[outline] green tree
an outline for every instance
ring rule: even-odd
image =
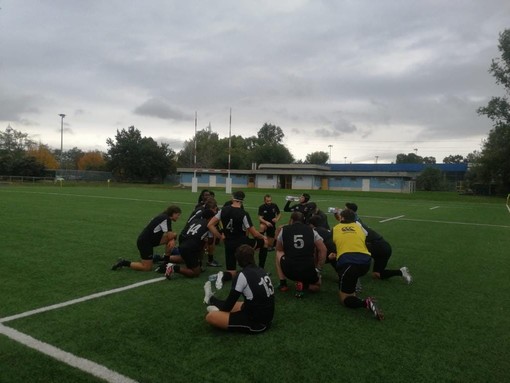
[[[407,155],[403,153],[401,153],[397,155],[396,159],[396,163],[416,163],[420,164],[423,163],[423,158],[414,153],[408,153]]]
[[[483,143],[479,162],[480,170],[479,175],[485,183],[494,184],[497,186],[497,191],[501,193],[506,193],[510,192],[510,105],[508,97],[510,93],[510,28],[500,33],[498,48],[501,54],[501,58],[493,59],[489,71],[496,80],[496,83],[503,86],[507,96],[503,97],[493,97],[485,107],[480,107],[477,112],[481,115],[485,115],[493,122],[493,126],[487,138]]]
[[[151,183],[157,181],[162,183],[167,175],[175,172],[175,153],[165,144],[160,145],[150,137],[142,137],[140,131],[133,126],[126,129],[118,130],[114,141],[109,137],[106,142],[109,147],[107,158],[108,165],[112,172],[119,181],[140,181]]]
[[[259,145],[272,144],[281,144],[284,137],[284,134],[281,128],[277,126],[272,124],[264,123],[264,124],[257,134],[258,140]]]
[[[431,156],[426,156],[428,157],[423,157],[422,160],[424,164],[435,164],[436,162],[436,161],[435,157]]]
[[[305,163],[307,164],[311,164],[322,165],[326,164],[329,159],[329,154],[323,151],[317,151],[306,155]]]
[[[294,162],[294,158],[288,149],[284,145],[278,144],[267,144],[265,145],[257,146],[253,151],[253,162],[259,164],[263,163],[276,164],[290,164]]]
[[[44,165],[33,156],[29,155],[28,151],[36,147],[35,142],[28,137],[28,134],[14,129],[9,125],[4,132],[0,132],[0,174],[19,176],[44,176]]]
[[[218,145],[219,138],[217,133],[211,132],[210,129],[204,129],[197,132],[193,138],[184,142],[184,147],[178,154],[178,166],[192,168],[195,166],[195,138],[196,140],[196,164],[197,168],[212,168],[215,160],[219,154]]]
[[[450,155],[446,157],[443,159],[443,163],[447,164],[460,163],[467,162],[467,161],[462,155],[456,154],[458,155]]]
[[[252,154],[247,147],[246,140],[241,136],[232,136],[230,140],[230,169],[251,169],[251,162]],[[218,140],[217,150],[218,149],[212,165],[213,168],[228,169],[229,137]]]
[[[417,178],[417,187],[419,190],[432,191],[437,191],[446,190],[446,187],[443,173],[439,169],[431,167],[426,167],[423,171]]]
[[[256,139],[248,138],[248,147],[251,143],[252,146],[250,150],[252,162],[259,164],[264,163],[269,163],[273,164],[277,163],[286,164],[294,163],[294,158],[286,146],[281,143],[283,140],[284,134],[281,128],[271,124],[265,123],[259,131],[258,131]]]

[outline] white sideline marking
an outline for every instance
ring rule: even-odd
[[[38,340],[30,336],[13,329],[0,324],[0,333],[28,347],[38,351],[56,359],[64,363],[109,382],[114,383],[138,383],[130,378],[111,370],[106,367],[84,358],[78,357],[68,352],[62,350],[47,343]]]
[[[399,215],[401,216],[392,217],[384,220],[378,221],[381,223],[387,222],[393,220],[399,219],[404,217],[406,215]]]
[[[508,205],[506,205],[507,208],[510,214],[510,206]]]
[[[485,223],[462,222],[450,221],[444,221],[420,219],[407,218],[403,218],[400,220],[405,221],[417,222],[432,223],[444,224],[463,225],[471,226],[492,227],[503,228],[510,229],[510,225],[483,224]],[[361,216],[364,218],[368,218],[379,219],[384,217],[378,216]],[[383,221],[378,221],[381,222],[385,222]]]
[[[0,324],[17,319],[60,308],[90,300],[131,289],[148,284],[163,281],[165,280],[165,277],[159,277],[119,288],[114,289],[93,294],[80,298],[75,299],[57,304],[52,305],[32,310],[22,313],[3,318],[0,318]]]
[[[430,210],[433,210],[438,208],[441,206],[434,206],[436,207],[431,207]]]

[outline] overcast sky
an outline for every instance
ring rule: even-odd
[[[304,159],[308,153],[318,151],[331,152],[333,163],[394,162],[397,154],[415,152],[421,156],[435,156],[438,163],[449,154],[465,155],[479,148],[491,127],[490,121],[475,110],[503,92],[488,72],[492,59],[501,57],[497,47],[499,33],[510,26],[510,0],[427,1],[301,0],[234,1],[156,0],[0,0],[0,131],[9,125],[54,148],[60,148],[61,130],[59,113],[64,113],[64,149],[107,150],[106,139],[115,137],[117,131],[134,125],[142,134],[167,143],[178,153],[184,141],[193,138],[197,111],[199,131],[209,125],[221,137],[229,137],[229,111],[232,107],[232,135],[254,136],[266,121],[282,128],[285,143],[296,159]]]

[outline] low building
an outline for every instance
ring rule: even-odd
[[[225,187],[229,173],[232,180],[232,188],[255,188],[301,190],[320,190],[368,191],[410,193],[415,191],[416,178],[427,167],[439,168],[448,180],[455,183],[463,180],[467,169],[467,163],[460,164],[340,164],[322,165],[300,164],[261,164],[257,167],[253,166],[251,170],[202,169],[184,168],[178,168],[177,171],[180,177],[180,183],[184,186],[191,186],[194,175],[196,175],[199,188],[214,187]]]

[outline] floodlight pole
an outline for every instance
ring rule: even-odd
[[[226,188],[225,192],[228,194],[232,194],[232,182],[230,173],[231,165],[231,133],[232,113],[232,108],[230,108],[229,123],[229,138],[228,159],[228,166],[226,184]]]
[[[59,115],[61,118],[61,145],[60,162],[60,167],[62,170],[63,162],[63,123],[64,117],[67,115],[63,114],[59,114]]]
[[[329,162],[331,165],[331,153],[333,145],[331,143],[329,146],[328,144],[329,150]]]
[[[196,176],[197,172],[197,112],[195,112],[195,125],[194,146],[194,171],[192,181],[192,192],[195,193],[198,191],[198,181]]]

